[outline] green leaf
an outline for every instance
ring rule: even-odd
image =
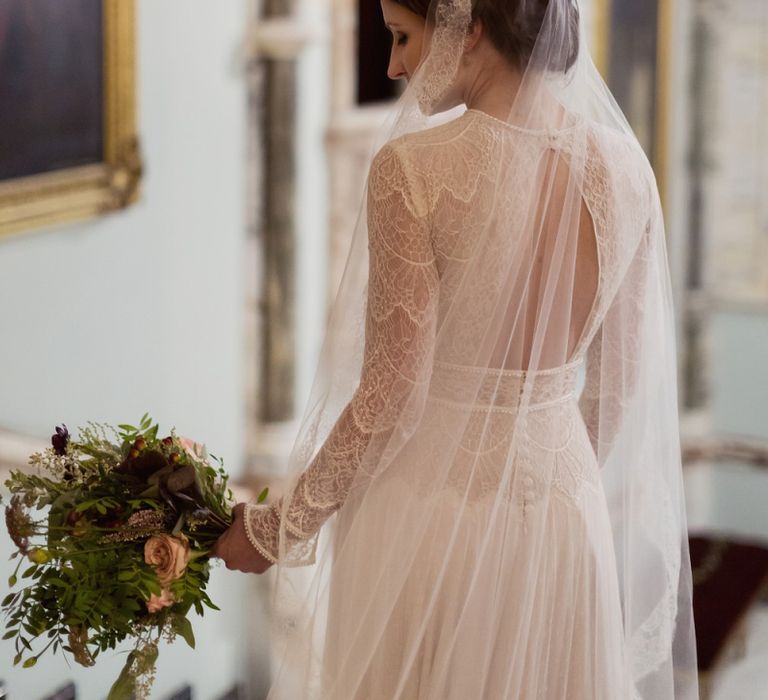
[[[145,583],[150,592],[156,595],[160,596],[162,591],[159,582],[156,577],[148,577],[143,578]]]
[[[134,577],[134,573],[131,569],[127,571],[123,571],[118,574],[118,581],[124,582],[130,580]]]
[[[8,582],[8,586],[11,587],[15,586],[17,579],[16,575],[13,575],[9,577]]]
[[[186,521],[186,513],[182,512],[173,529],[171,535],[177,536],[182,529]]]
[[[9,606],[18,593],[9,593],[3,600],[1,604],[3,608],[4,607]]]
[[[132,651],[128,656],[125,664],[119,676],[110,689],[106,700],[130,700],[134,697],[135,685],[135,681],[131,672],[131,668],[136,654]]]
[[[6,632],[2,639],[3,640],[11,639],[12,637],[16,636],[17,632],[17,630],[11,630],[7,632]]]
[[[32,565],[23,572],[22,577],[23,578],[27,578],[33,574],[37,569],[37,565]]]
[[[30,668],[34,666],[37,662],[37,657],[31,657],[25,661],[23,665],[24,668]]]
[[[174,627],[177,633],[182,636],[189,646],[193,649],[195,648],[195,640],[192,626],[190,621],[188,618],[181,616],[176,616],[174,620]]]
[[[76,512],[82,512],[89,509],[91,507],[99,500],[97,499],[91,499],[84,501],[76,506],[75,509]]]
[[[22,657],[22,653],[18,653],[14,658],[13,665],[16,666],[21,661]]]
[[[261,503],[265,500],[267,496],[269,491],[268,487],[265,487],[259,494],[257,498],[257,503]]]

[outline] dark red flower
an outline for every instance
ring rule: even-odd
[[[62,456],[66,454],[66,447],[69,441],[70,437],[68,430],[65,424],[60,425],[62,426],[56,426],[55,430],[56,430],[55,434],[51,437],[51,442],[54,449],[57,454]]]

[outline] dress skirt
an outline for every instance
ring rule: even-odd
[[[468,407],[442,396],[429,397],[421,425],[387,466],[358,492],[353,490],[339,513],[334,534],[335,554],[330,579],[328,615],[322,666],[323,700],[562,700],[619,700],[632,697],[622,643],[622,618],[613,541],[607,505],[594,454],[572,392],[559,392],[550,400],[531,404],[523,421],[512,409]]]

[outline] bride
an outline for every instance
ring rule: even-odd
[[[577,0],[381,0],[382,16],[393,37],[388,76],[408,82],[373,156],[361,212],[281,497],[268,504],[243,504],[215,550],[229,568],[260,573],[275,565],[272,593],[274,666],[269,698],[338,700],[663,699],[698,697],[686,518],[679,449],[673,316],[663,220],[656,182],[647,159],[588,54]]]

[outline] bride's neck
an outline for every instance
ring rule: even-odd
[[[505,121],[509,116],[521,82],[521,77],[518,71],[506,65],[497,65],[478,72],[464,92],[464,102],[468,108],[482,111]]]

